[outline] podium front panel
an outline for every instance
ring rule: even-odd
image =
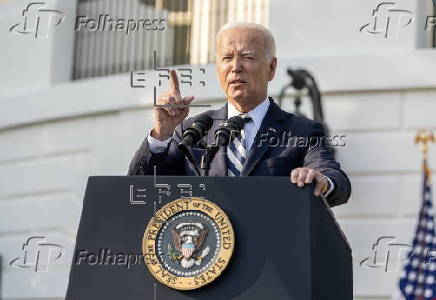
[[[352,276],[351,251],[321,199],[313,196],[313,185],[298,188],[289,182],[288,177],[210,177],[140,176],[124,177],[108,176],[104,177],[90,177],[86,191],[69,281],[67,300],[106,299],[148,299],[153,300],[218,299],[239,299],[243,300],[270,299],[290,300],[321,299],[347,300],[352,299]],[[150,273],[142,258],[142,243],[144,232],[155,210],[176,199],[189,196],[202,197],[218,205],[229,217],[235,233],[235,248],[231,262],[221,276],[211,283],[197,290],[183,291],[172,289],[157,281]],[[336,277],[341,288],[331,286]]]

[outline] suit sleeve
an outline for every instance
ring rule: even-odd
[[[151,152],[146,136],[139,148],[135,153],[133,158],[129,166],[127,176],[142,175],[154,175],[154,166],[156,166],[156,175],[184,175],[184,157],[177,146],[181,139],[182,124],[179,124],[176,129],[165,151],[157,153]]]
[[[324,130],[320,122],[315,122],[310,124],[309,132],[310,144],[304,156],[304,166],[310,168],[317,170],[333,181],[335,188],[327,197],[327,201],[331,207],[346,203],[351,195],[351,184],[349,179],[346,174],[342,171],[339,163],[335,161],[332,148],[327,142]]]

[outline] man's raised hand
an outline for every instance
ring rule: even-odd
[[[178,124],[179,124],[186,118],[189,113],[189,107],[175,107],[170,106],[166,107],[154,107],[154,126],[150,136],[162,141],[172,136],[173,133]],[[179,81],[175,70],[170,70],[170,89],[157,99],[157,105],[188,105],[194,100],[194,96],[181,97],[179,87]]]

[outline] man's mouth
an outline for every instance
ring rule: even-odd
[[[232,84],[244,84],[248,82],[245,81],[240,79],[237,79],[233,80],[229,83]]]

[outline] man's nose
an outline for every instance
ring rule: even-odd
[[[235,73],[238,73],[242,71],[242,63],[241,59],[236,56],[235,56],[232,62],[232,69],[231,71]]]

